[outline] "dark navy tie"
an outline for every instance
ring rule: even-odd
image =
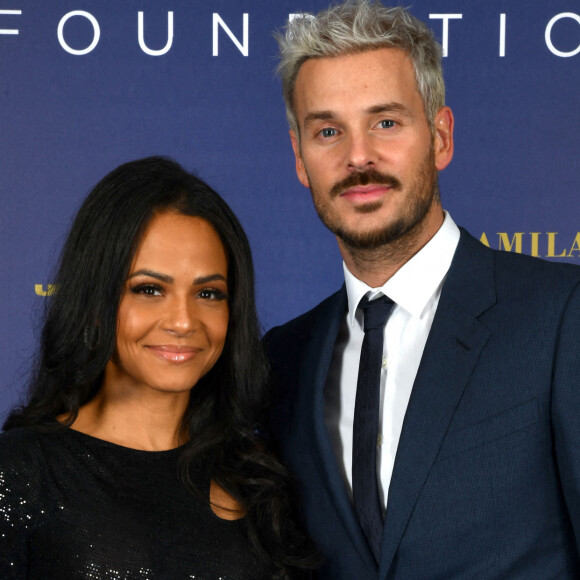
[[[380,394],[380,383],[383,353],[383,337],[385,324],[394,302],[384,295],[370,302],[365,296],[358,305],[364,312],[364,337],[361,352],[357,385],[353,430],[353,452],[352,471],[353,501],[356,514],[377,562],[380,557],[380,548],[383,526],[382,512],[379,496],[376,463]]]

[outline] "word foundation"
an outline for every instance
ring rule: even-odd
[[[57,40],[64,51],[72,55],[79,56],[89,54],[98,46],[101,34],[101,26],[97,18],[89,12],[81,10],[75,10],[64,14],[56,25]],[[575,56],[580,52],[580,15],[572,12],[563,12],[553,16],[545,25],[544,39],[547,49],[555,56],[563,58]],[[220,32],[224,33],[244,57],[249,57],[250,20],[248,12],[241,15],[241,22],[231,23],[234,28],[239,29],[241,23],[241,40],[219,14],[215,11],[212,15],[212,56],[218,56]],[[174,12],[168,10],[165,40],[165,44],[154,48],[147,45],[145,38],[145,14],[140,10],[137,14],[137,41],[142,51],[147,55],[157,57],[169,53],[173,45],[174,29]],[[430,13],[429,18],[433,26],[437,22],[441,23],[441,41],[444,58],[449,55],[450,28],[462,25],[459,21],[463,19],[463,13]],[[568,50],[558,47],[558,33],[561,21],[571,21],[578,27],[578,45]],[[73,19],[83,19],[88,22],[91,28],[83,46],[71,46],[71,41],[67,39],[67,30]],[[18,35],[20,31],[17,27],[9,28],[2,27],[7,23],[17,26],[17,17],[24,17],[21,9],[2,9],[0,13],[0,35]],[[499,30],[498,57],[506,57],[506,34],[508,18],[507,13],[500,13],[499,18]],[[290,21],[301,15],[289,14]]]

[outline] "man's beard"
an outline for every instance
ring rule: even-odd
[[[405,209],[404,213],[389,223],[372,231],[364,232],[349,231],[341,224],[340,216],[334,215],[330,205],[330,201],[347,189],[360,185],[376,184],[389,186],[394,191],[402,191],[403,185],[396,177],[370,169],[364,172],[354,172],[345,179],[335,184],[329,192],[329,202],[322,201],[317,193],[311,189],[316,211],[324,225],[343,242],[345,246],[357,250],[373,250],[401,239],[419,227],[429,212],[434,202],[439,200],[437,172],[435,168],[433,146],[430,151],[421,166],[416,178],[409,188],[408,205]],[[362,205],[356,209],[360,214],[371,213],[382,207],[382,200]]]

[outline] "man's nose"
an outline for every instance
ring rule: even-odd
[[[359,132],[352,132],[349,136],[347,143],[347,162],[349,170],[358,171],[363,171],[375,166],[377,160],[377,156],[372,137],[364,130]]]

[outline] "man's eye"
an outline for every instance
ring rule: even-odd
[[[395,126],[395,122],[391,120],[383,120],[379,122],[379,127],[385,129],[391,128]]]
[[[332,137],[336,135],[336,129],[332,128],[325,128],[320,131],[320,135],[324,138],[328,138]]]

